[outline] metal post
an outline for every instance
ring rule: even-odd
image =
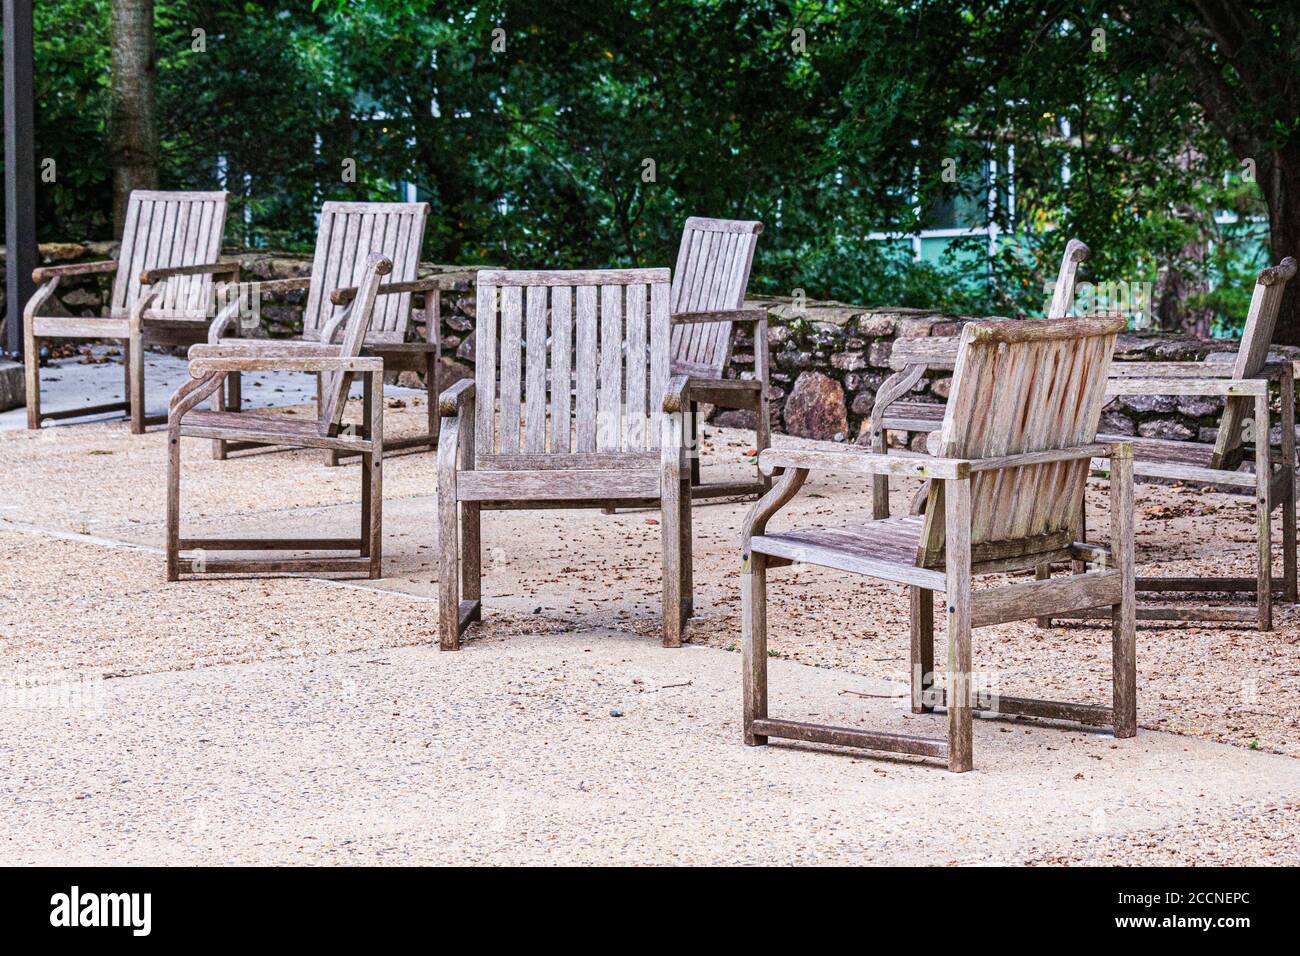
[[[4,0],[4,105],[7,297],[7,350],[18,354],[23,348],[22,314],[24,306],[33,293],[32,271],[38,265],[35,226],[35,178],[33,100],[33,44],[31,0]]]

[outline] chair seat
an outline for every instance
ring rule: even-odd
[[[910,515],[878,520],[863,519],[840,525],[799,529],[753,537],[751,547],[754,552],[801,562],[865,574],[880,578],[942,589],[944,582],[944,573],[917,567],[917,557],[924,517]]]

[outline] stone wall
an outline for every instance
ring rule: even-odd
[[[848,442],[861,440],[876,392],[890,372],[888,363],[893,343],[898,338],[953,335],[972,317],[905,308],[870,308],[835,302],[804,302],[763,298],[751,302],[769,308],[773,428],[797,436]],[[1222,400],[1193,397],[1135,396],[1113,400],[1104,413],[1102,428],[1109,433],[1181,440],[1212,440]],[[425,264],[420,274],[444,276],[441,330],[444,383],[471,375],[474,361],[474,268]],[[1123,334],[1115,358],[1120,361],[1197,360],[1215,351],[1235,351],[1235,340],[1208,341],[1160,333]],[[224,254],[239,259],[246,282],[310,274],[310,256],[264,251]],[[73,315],[101,315],[111,286],[111,276],[87,276],[64,280],[59,291],[59,308]],[[303,292],[263,300],[260,327],[244,334],[267,337],[287,337],[299,334]],[[115,243],[42,245],[42,262],[51,263],[109,258],[116,254]],[[742,327],[737,334],[729,376],[752,377],[755,345]],[[950,375],[935,371],[918,383],[910,400],[942,403],[948,395]],[[752,413],[731,411],[714,415],[715,423],[752,427]],[[417,334],[424,336],[424,316],[415,314]],[[417,384],[415,373],[404,373],[405,384]],[[1297,353],[1294,349],[1276,348],[1277,353]]]

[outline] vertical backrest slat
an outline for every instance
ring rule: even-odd
[[[480,273],[476,288],[475,373],[476,421],[475,430],[475,447],[477,453],[489,453],[495,448],[495,436],[497,361],[497,344],[499,324],[499,292],[495,283],[484,280],[485,273]]]
[[[550,449],[553,453],[566,454],[570,452],[572,437],[571,417],[573,328],[572,305],[572,289],[566,286],[556,286],[551,291],[551,368],[550,373],[551,425],[551,438]]]
[[[115,273],[110,301],[110,310],[119,311],[125,308],[128,287],[130,280],[131,266],[136,254],[137,239],[143,204],[136,193],[132,193],[128,199],[128,203],[119,255],[119,266]]]
[[[575,395],[576,414],[575,427],[575,451],[581,453],[594,452],[596,448],[597,422],[597,409],[596,404],[598,359],[597,346],[597,290],[595,286],[583,285],[576,289],[576,372]]]
[[[1091,319],[1059,319],[1040,322],[975,322],[965,326],[937,450],[940,456],[975,460],[1076,447],[1094,441],[1116,337],[1126,324],[1122,316]],[[1018,555],[1058,546],[1078,532],[1078,508],[1090,461],[1086,459],[975,472],[971,480],[971,544],[976,553],[990,544],[1009,543]],[[924,566],[940,564],[944,545],[943,483],[932,482],[917,559]]]
[[[518,452],[520,420],[522,328],[522,288],[517,285],[508,285],[501,288],[500,355],[500,414],[498,444],[500,452],[505,454]]]
[[[619,285],[601,285],[601,297],[599,383],[597,432],[597,451],[619,450],[622,438],[622,376],[624,356],[623,320],[623,287]]]
[[[648,409],[647,376],[649,342],[647,324],[647,287],[643,284],[627,285],[625,306],[626,350],[626,373],[624,393],[624,406],[623,447],[628,450],[640,450],[646,448],[647,413]]]
[[[650,448],[660,448],[660,436],[658,426],[662,413],[662,402],[668,386],[671,372],[672,340],[673,330],[670,323],[670,288],[662,282],[652,282],[650,286],[649,333],[649,379],[650,389],[647,402],[649,414],[647,444]]]
[[[1233,370],[1233,379],[1244,379],[1257,375],[1266,363],[1280,306],[1287,284],[1296,273],[1296,260],[1287,256],[1278,266],[1262,270],[1257,279]],[[1247,418],[1252,415],[1252,399],[1248,397],[1228,397],[1220,421],[1210,467],[1220,468],[1233,466],[1243,440],[1242,429]]]
[[[526,292],[526,323],[525,353],[526,369],[525,396],[525,432],[524,451],[535,455],[546,452],[546,427],[547,321],[548,289],[543,286],[528,286]]]
[[[376,304],[378,287],[383,276],[391,273],[392,263],[388,258],[376,253],[368,254],[365,270],[358,280],[356,297],[346,308],[350,309],[339,348],[339,358],[354,358],[360,354]],[[340,371],[322,374],[322,397],[319,430],[321,435],[336,435],[340,427],[354,373]],[[383,401],[380,394],[374,400]]]
[[[669,271],[665,269],[523,272],[484,270],[478,277],[480,293],[495,289],[500,308],[479,301],[476,375],[478,408],[476,454],[481,468],[573,467],[598,468],[607,455],[611,465],[620,455],[638,455],[638,465],[649,468],[653,451],[659,447],[663,398],[670,375]],[[568,459],[562,464],[542,461],[550,455]],[[497,442],[482,440],[496,430]],[[492,402],[493,392],[500,396],[499,409]],[[499,334],[489,331],[499,317]],[[519,439],[521,402],[523,438]]]

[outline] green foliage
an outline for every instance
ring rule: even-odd
[[[163,184],[232,191],[228,241],[307,248],[314,237],[313,212],[325,198],[396,198],[398,182],[413,182],[432,207],[426,256],[444,261],[546,267],[672,264],[682,220],[690,214],[763,220],[753,291],[1001,314],[1038,314],[1067,238],[1081,236],[1094,250],[1088,269],[1095,278],[1153,281],[1162,265],[1207,269],[1226,284],[1200,301],[1225,316],[1238,315],[1243,248],[1258,236],[1218,229],[1214,209],[1261,213],[1256,187],[1240,182],[1235,161],[1179,84],[1160,79],[1148,15],[1112,15],[1114,4],[861,0],[837,5],[771,0],[581,0],[559,5],[526,0],[283,0],[158,0],[156,18]],[[106,235],[111,188],[106,131],[109,0],[49,0],[37,5],[38,155],[57,159],[59,182],[39,189],[42,239]],[[871,233],[909,233],[953,207],[978,210],[1009,237],[991,247],[984,234],[958,239],[938,263],[914,263],[910,243],[867,238]],[[984,171],[997,162],[996,200],[990,207]],[[1210,243],[1211,257],[1184,256],[1196,243]],[[354,160],[357,181],[344,182],[342,168]],[[1097,50],[1093,28],[1106,29],[1105,50]]]

